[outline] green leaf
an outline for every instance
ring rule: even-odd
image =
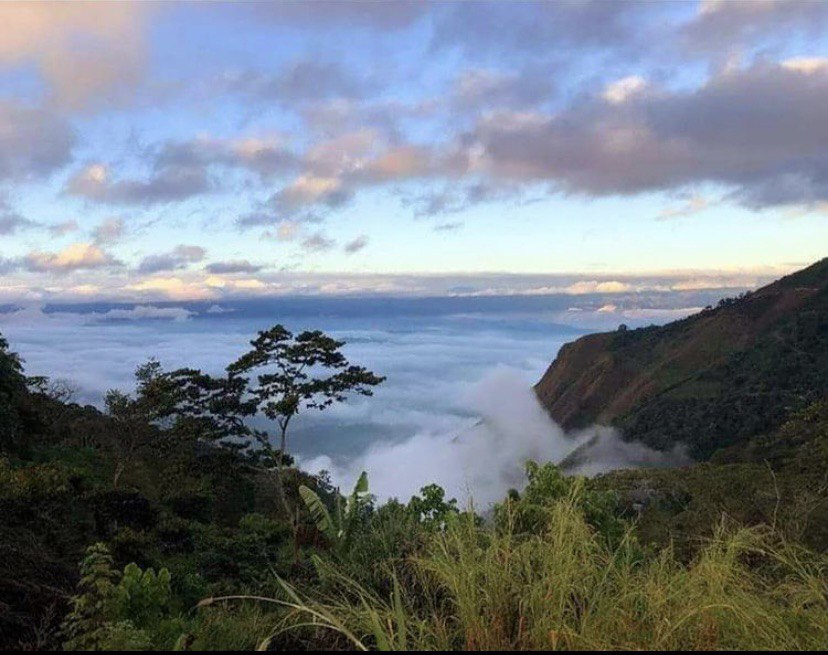
[[[337,532],[330,515],[326,507],[317,494],[305,485],[300,485],[299,490],[299,494],[304,502],[318,530],[324,534],[333,541],[337,541]]]
[[[369,489],[368,484],[368,479],[367,472],[363,471],[360,476],[357,482],[353,491],[354,496],[360,495],[367,494]]]

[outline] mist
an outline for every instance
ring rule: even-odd
[[[427,483],[438,483],[452,497],[483,510],[501,500],[509,488],[521,488],[525,483],[524,467],[527,460],[559,463],[567,473],[593,476],[610,470],[647,466],[673,466],[688,463],[689,459],[679,448],[669,453],[655,451],[640,443],[623,441],[618,430],[601,425],[568,434],[556,424],[540,404],[522,371],[500,365],[458,397],[457,404],[476,416],[459,432],[420,432],[399,442],[374,443],[363,452],[343,463],[325,455],[301,461],[299,465],[311,472],[329,471],[333,483],[347,490],[363,470],[368,472],[371,491],[381,502],[394,497],[405,501]]]
[[[453,496],[481,507],[500,500],[510,487],[522,487],[526,459],[557,462],[568,472],[592,475],[616,468],[671,465],[688,461],[680,452],[665,454],[622,440],[614,430],[602,426],[567,434],[557,426],[539,404],[531,388],[564,344],[581,333],[553,322],[559,317],[544,311],[526,313],[520,298],[513,312],[452,313],[417,316],[405,315],[356,299],[325,315],[273,315],[269,307],[217,312],[215,308],[175,307],[90,307],[81,312],[46,312],[37,307],[0,313],[0,328],[24,359],[27,373],[68,380],[78,391],[76,400],[99,405],[107,388],[132,389],[134,368],[154,356],[167,368],[193,366],[215,374],[242,352],[249,337],[279,320],[295,330],[317,327],[346,342],[344,351],[350,359],[388,377],[371,398],[352,398],[325,411],[300,414],[291,429],[291,450],[301,465],[312,471],[329,470],[336,484],[347,490],[362,470],[368,471],[372,490],[380,500],[396,497],[405,500],[431,481],[440,484]]]

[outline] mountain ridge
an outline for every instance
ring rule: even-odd
[[[595,423],[619,426],[626,438],[640,440],[653,447],[667,450],[681,441],[697,459],[707,459],[717,450],[776,428],[794,410],[828,393],[828,257],[810,266],[737,298],[725,299],[699,313],[665,325],[588,335],[565,345],[535,387],[537,397],[553,418],[566,429],[582,428]]]

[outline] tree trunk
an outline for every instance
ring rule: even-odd
[[[123,461],[119,461],[116,468],[113,480],[113,490],[117,490],[120,478],[125,468],[125,464]]]
[[[277,456],[271,449],[271,456],[276,458],[276,469],[277,491],[280,498],[283,510],[286,518],[289,522],[293,536],[294,546],[294,565],[298,567],[299,561],[299,516],[298,507],[295,517],[292,511],[287,500],[283,475],[283,457],[285,453],[286,443],[286,434],[287,424],[281,430],[280,449]]]

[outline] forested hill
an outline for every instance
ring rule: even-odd
[[[23,362],[0,335],[0,650],[436,650],[824,650],[828,624],[824,587],[828,545],[828,402],[813,402],[776,429],[688,468],[619,471],[589,479],[567,477],[552,463],[526,462],[526,486],[512,490],[484,516],[464,511],[435,483],[408,499],[379,503],[370,495],[369,470],[344,497],[325,474],[311,475],[293,465],[285,420],[299,411],[320,411],[350,391],[365,396],[383,378],[343,360],[341,343],[317,331],[294,335],[278,324],[250,341],[251,349],[216,376],[189,368],[167,371],[153,359],[137,369],[133,391],[109,390],[104,411],[72,402],[72,389],[58,382],[26,376]],[[680,408],[747,426],[752,411],[767,424],[808,397],[825,393],[825,261],[821,265],[743,300],[672,326],[593,337],[614,359],[645,362],[663,378],[670,372],[655,365],[683,338],[690,353],[701,324],[723,333],[704,373],[682,384],[696,395],[667,390],[618,417],[644,424]],[[685,427],[680,416],[663,429],[668,436]],[[276,439],[251,425],[253,416],[276,432]],[[308,361],[328,372],[305,376]],[[729,395],[719,402],[714,385]]]
[[[589,335],[564,346],[535,388],[541,402],[564,428],[579,428],[596,422],[620,426],[625,436],[659,448],[669,448],[678,441],[687,444],[695,457],[705,459],[721,448],[738,444],[777,428],[791,412],[828,394],[828,258],[756,291],[720,303],[690,317],[666,325]]]

